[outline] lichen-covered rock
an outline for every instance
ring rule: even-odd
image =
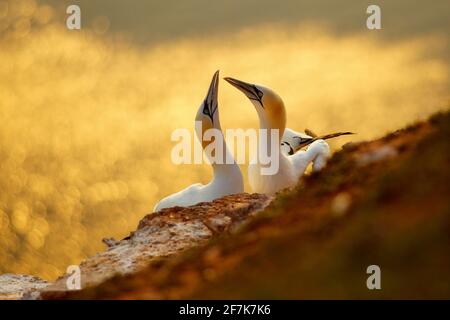
[[[109,279],[98,285],[54,298],[77,299],[423,299],[449,299],[450,291],[448,270],[450,269],[450,204],[448,200],[450,175],[449,165],[450,147],[448,140],[450,133],[450,113],[445,113],[376,140],[349,144],[341,151],[335,153],[324,170],[302,177],[302,182],[294,189],[281,192],[271,204],[254,219],[249,220],[245,227],[227,237],[222,237],[175,257],[152,263],[138,272]],[[172,211],[173,217],[163,213],[147,217],[141,223],[142,229],[160,222],[162,227],[169,221],[183,221],[187,213],[189,221],[205,225],[210,235],[232,229],[235,220],[245,216],[246,204],[240,211],[234,206],[232,215],[224,207],[215,215],[213,208],[199,210],[199,219],[190,216],[191,210]],[[382,290],[367,290],[367,267],[375,263],[382,269]]]
[[[103,241],[109,247],[104,251],[86,260],[80,264],[81,288],[97,284],[117,274],[126,274],[136,272],[153,260],[168,257],[193,247],[200,246],[216,235],[226,232],[231,232],[251,216],[266,207],[270,200],[267,196],[259,194],[248,194],[244,193],[224,197],[208,203],[202,203],[189,207],[175,207],[166,209],[145,216],[140,222],[136,231],[132,232],[129,236],[119,241],[110,238]],[[67,290],[66,284],[68,275],[64,275],[53,284],[44,290],[46,295],[56,295]]]
[[[26,275],[4,274],[0,276],[0,300],[11,300],[20,299],[26,294],[32,294],[32,292],[43,289],[49,285],[48,282],[37,277]]]
[[[68,291],[66,287],[67,276],[63,276],[53,284],[35,288],[32,280],[18,278],[17,286],[5,277],[8,288],[3,290],[6,298],[83,299],[291,299],[329,298],[336,299],[387,298],[450,298],[449,278],[445,272],[450,266],[448,237],[450,222],[448,195],[450,175],[448,164],[450,153],[448,141],[450,122],[450,112],[375,140],[349,144],[331,158],[324,170],[302,177],[302,182],[296,188],[279,193],[274,201],[266,196],[257,194],[237,194],[187,208],[175,207],[145,216],[140,222],[136,231],[120,241],[110,238],[104,239],[107,249],[80,264],[82,290]],[[383,290],[376,293],[366,288],[366,267],[374,263],[383,267]],[[230,236],[209,240],[224,233],[231,233]],[[248,218],[263,210],[254,220]],[[238,227],[245,222],[245,228]]]

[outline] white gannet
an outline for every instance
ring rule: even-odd
[[[196,136],[202,144],[203,149],[211,143],[215,143],[219,146],[223,146],[223,158],[221,163],[217,163],[210,159],[209,154],[205,153],[211,163],[213,170],[213,178],[211,182],[205,185],[200,183],[194,184],[178,192],[164,198],[157,203],[154,208],[154,212],[161,210],[161,209],[176,206],[189,206],[194,205],[200,202],[207,202],[231,194],[242,193],[244,190],[243,177],[239,167],[235,161],[227,164],[226,159],[234,159],[226,145],[223,133],[221,136],[221,142],[215,140],[209,143],[204,140],[202,134],[207,130],[213,128],[217,129],[222,132],[219,119],[218,100],[218,93],[219,71],[216,71],[211,82],[206,98],[200,106],[196,115],[195,121],[201,121],[202,125],[201,129],[195,125]]]
[[[315,141],[320,139],[325,140],[337,137],[344,135],[351,135],[355,133],[349,132],[340,132],[319,136],[316,135],[306,128],[305,133],[295,131],[289,128],[286,128],[281,141],[281,150],[284,154],[291,155],[295,154],[299,150],[314,142]]]
[[[303,145],[310,141],[311,141],[315,138],[305,133],[303,133],[297,132],[289,128],[286,128],[282,137],[281,142],[281,152],[287,155],[294,155],[297,151],[301,149],[300,145]]]
[[[250,100],[258,113],[261,129],[267,129],[269,138],[272,129],[277,129],[279,134],[278,143],[278,148],[282,151],[278,153],[278,171],[272,175],[264,175],[260,172],[263,166],[258,160],[251,163],[248,167],[249,184],[254,192],[269,194],[273,194],[285,188],[294,186],[306,169],[309,163],[313,162],[313,170],[319,170],[325,166],[327,158],[329,157],[330,153],[328,144],[323,139],[318,139],[312,142],[306,151],[302,151],[289,156],[283,152],[284,146],[281,146],[281,138],[284,134],[286,122],[286,113],[284,104],[280,96],[272,90],[266,87],[247,83],[227,76],[225,80],[245,94]],[[270,150],[270,138],[267,141],[267,149]]]

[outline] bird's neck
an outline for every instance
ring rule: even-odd
[[[233,156],[227,146],[223,134],[217,139],[216,148],[217,148],[216,152],[219,152],[219,157],[215,157],[215,159],[211,159],[208,153],[206,154],[208,158],[211,163],[213,170],[214,179],[226,179],[224,180],[232,179],[236,174],[240,174],[240,170],[238,165],[236,163]],[[221,148],[221,150],[218,149]]]
[[[204,153],[206,157],[209,161],[213,169],[214,180],[219,181],[230,181],[238,176],[242,176],[239,167],[236,163],[232,154],[228,148],[221,129],[219,121],[215,121],[214,130],[214,138],[211,139],[211,136],[208,136],[208,139],[205,139],[205,134],[208,131],[203,132],[202,130],[196,130],[198,138],[201,142]]]
[[[266,150],[268,156],[272,156],[272,152],[276,152],[276,159],[280,160],[286,157],[280,150],[280,145],[283,134],[285,129],[285,125],[275,125],[268,120],[264,113],[258,113],[259,116],[260,128],[261,129],[265,130],[265,132],[260,132],[258,144],[258,150],[264,146]]]
[[[260,129],[264,129],[267,130],[267,135],[270,140],[270,134],[278,132],[278,136],[277,140],[279,145],[281,142],[281,140],[285,130],[285,125],[283,124],[279,125],[281,124],[276,125],[271,122],[264,113],[260,112],[262,113],[258,113],[260,125]]]

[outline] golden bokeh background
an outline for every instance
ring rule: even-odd
[[[163,11],[173,2],[148,2],[151,9],[146,14],[150,25],[164,28],[165,32],[145,29],[145,20],[133,25],[133,16],[138,10],[124,10],[125,2],[112,1],[104,11],[105,1],[73,1],[82,7],[82,31],[69,31],[65,27],[67,1],[0,0],[0,273],[24,273],[52,279],[64,272],[67,265],[77,263],[103,249],[102,238],[113,236],[119,239],[134,230],[140,218],[151,211],[157,200],[192,183],[207,182],[211,174],[208,166],[173,165],[170,160],[171,132],[177,128],[192,128],[196,111],[203,99],[213,72],[219,68],[222,75],[270,86],[282,95],[287,108],[288,126],[299,131],[307,127],[321,134],[342,130],[357,132],[357,136],[332,141],[332,147],[337,148],[347,141],[374,138],[447,108],[449,100],[448,17],[442,16],[443,2],[436,2],[436,13],[415,8],[418,20],[411,21],[411,33],[407,33],[400,6],[395,13],[387,11],[382,31],[370,31],[365,28],[365,5],[350,0],[346,6],[356,5],[356,13],[342,14],[335,8],[329,11],[323,3],[324,19],[291,16],[273,19],[267,16],[268,7],[254,11],[263,18],[243,23],[245,16],[233,16],[229,4],[224,4],[229,19],[220,20],[221,26],[214,27],[214,14],[220,16],[221,9],[218,3],[206,8],[205,30],[201,29],[203,12],[189,13],[198,24],[180,15],[180,25],[159,15],[158,7]],[[223,81],[220,85],[220,115],[223,128],[243,128],[258,127],[257,116],[252,106],[242,94]],[[295,2],[286,1],[287,11],[295,10]],[[129,18],[125,22],[117,20],[120,12]],[[203,1],[192,1],[198,6]]]

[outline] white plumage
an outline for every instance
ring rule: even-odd
[[[321,170],[326,164],[327,160],[330,155],[329,145],[323,139],[319,139],[316,137],[311,136],[305,133],[297,132],[289,128],[286,128],[281,141],[281,152],[286,155],[288,155],[290,160],[295,168],[296,173],[300,177],[304,172],[310,163],[312,162],[313,171]],[[340,135],[348,133],[333,134],[334,137]],[[306,146],[308,146],[307,150],[299,150]],[[332,135],[327,135],[327,137],[331,137]]]
[[[245,94],[250,100],[258,113],[261,129],[266,129],[270,136],[271,130],[278,130],[279,139],[277,143],[278,153],[277,161],[279,166],[277,173],[270,175],[263,175],[261,169],[265,166],[257,160],[250,164],[248,168],[248,172],[249,184],[254,192],[269,194],[273,194],[285,188],[295,186],[299,178],[304,172],[309,164],[313,161],[313,170],[321,170],[325,165],[330,153],[328,144],[323,140],[317,140],[312,143],[306,151],[302,151],[295,153],[296,150],[285,144],[281,145],[283,136],[285,132],[286,118],[286,113],[283,101],[280,96],[270,89],[259,85],[250,84],[239,80],[228,77],[224,79]],[[292,139],[296,133],[289,129],[286,136],[286,140]],[[266,148],[270,151],[270,140],[267,138],[267,144],[264,140],[262,143],[266,143]]]
[[[192,185],[159,201],[154,208],[154,212],[158,211],[165,208],[177,206],[189,206],[194,205],[200,202],[207,202],[228,195],[244,192],[243,178],[239,166],[234,162],[230,164],[226,163],[225,159],[233,159],[222,135],[222,143],[217,145],[223,145],[223,158],[221,163],[215,163],[211,158],[210,160],[213,170],[213,178],[211,182],[205,185],[198,183]],[[219,71],[214,74],[206,98],[199,108],[196,117],[196,121],[201,121],[203,131],[212,128],[218,129],[222,133],[219,119],[218,100],[218,93]],[[202,132],[199,132],[196,125],[196,133],[197,137],[202,144],[203,148],[209,144],[203,141]],[[213,143],[219,143],[215,140]]]

